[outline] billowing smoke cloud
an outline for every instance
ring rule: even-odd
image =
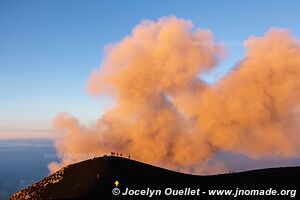
[[[272,29],[262,38],[251,37],[248,42],[247,53],[244,59],[225,77],[214,85],[208,85],[199,79],[199,75],[217,66],[219,59],[224,56],[224,51],[221,47],[205,45],[215,43],[211,31],[194,28],[192,22],[174,17],[165,17],[156,22],[150,21],[144,21],[135,28],[131,34],[118,43],[110,45],[106,48],[107,54],[100,68],[92,72],[87,89],[91,95],[109,95],[116,100],[116,105],[102,116],[93,127],[87,127],[80,124],[77,119],[66,113],[60,114],[54,121],[55,128],[64,130],[64,137],[56,142],[58,152],[65,154],[87,154],[101,155],[112,151],[121,152],[125,155],[130,155],[139,160],[178,170],[200,173],[214,166],[213,170],[220,170],[223,164],[209,162],[218,151],[234,152],[246,155],[255,159],[267,156],[290,157],[299,153],[299,111],[298,103],[300,96],[300,44],[288,31],[280,29]],[[60,166],[81,160],[81,157],[66,156],[61,163],[53,163],[49,165],[51,170],[56,170]],[[191,45],[195,40],[197,45]]]
[[[299,134],[300,126],[299,122],[300,112],[299,108],[300,92],[300,43],[293,38],[288,31],[279,29],[272,29],[262,38],[251,37],[248,43],[255,45],[252,47],[248,47],[246,56],[235,69],[216,85],[204,92],[201,97],[201,102],[196,110],[196,115],[198,115],[198,126],[206,136],[206,139],[214,146],[223,150],[232,151],[243,153],[255,158],[268,155],[271,156],[292,156],[299,153],[300,136]]]

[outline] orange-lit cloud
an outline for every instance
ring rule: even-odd
[[[300,44],[287,30],[279,29],[272,29],[262,38],[252,37],[248,40],[255,46],[247,47],[247,54],[237,67],[222,80],[214,86],[202,94],[198,109],[195,112],[198,117],[198,126],[207,137],[206,138],[212,145],[223,150],[238,152],[243,153],[255,158],[268,155],[275,156],[292,156],[298,154],[300,141],[299,132],[299,122],[300,112],[298,103],[300,99]]]
[[[194,40],[199,44],[214,43],[211,31],[194,28],[192,22],[174,17],[164,17],[156,22],[150,21],[144,21],[134,28],[131,35],[126,37],[121,41],[106,48],[107,54],[100,68],[92,72],[87,89],[91,95],[111,95],[116,101],[116,106],[104,114],[93,127],[82,126],[77,119],[70,115],[65,113],[60,114],[54,121],[55,128],[65,131],[63,139],[57,140],[56,146],[59,153],[72,154],[78,153],[99,155],[112,151],[121,152],[125,155],[129,154],[139,160],[178,170],[198,172],[207,171],[208,166],[207,161],[218,151],[225,151],[241,153],[254,158],[269,156],[277,156],[286,157],[293,156],[299,152],[298,119],[299,108],[296,103],[299,99],[300,73],[300,44],[288,31],[279,29],[272,29],[262,38],[251,37],[247,43],[252,45],[248,47],[246,56],[228,75],[214,85],[207,85],[198,78],[200,74],[217,66],[219,59],[224,56],[224,50],[216,46],[199,45],[195,46],[191,45]],[[54,170],[63,165],[78,161],[83,158],[66,158],[60,163],[51,163],[50,168]],[[215,171],[222,169],[222,164],[215,163]]]

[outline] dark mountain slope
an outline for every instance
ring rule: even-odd
[[[250,196],[232,197],[235,195],[227,196],[208,196],[208,190],[213,189],[266,189],[270,188],[279,190],[286,189],[291,190],[300,189],[300,167],[279,168],[256,170],[238,173],[208,176],[198,176],[180,173],[157,167],[121,157],[108,156],[93,159],[70,165],[45,178],[39,182],[13,195],[10,199],[92,199],[104,200],[115,199],[297,199],[297,196],[293,198],[287,195],[283,196],[279,195],[266,198],[262,198],[262,196]],[[164,196],[162,195],[150,198],[146,195],[135,196],[113,195],[112,190],[115,186],[115,180],[119,181],[118,187],[121,192],[125,192],[126,188],[133,189],[158,189],[164,192],[165,188],[180,189],[188,188],[199,189],[207,193],[200,196]]]

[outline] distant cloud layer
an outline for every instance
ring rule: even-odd
[[[50,130],[51,131],[47,130],[0,130],[0,140],[17,139],[30,139],[34,138],[39,139],[53,139],[60,136],[57,134],[56,133],[55,135],[56,131]]]
[[[93,71],[88,84],[88,90],[91,95],[109,95],[116,100],[116,105],[98,119],[97,123],[89,127],[81,125],[76,118],[66,113],[60,113],[54,122],[55,129],[64,131],[64,136],[56,141],[57,152],[66,154],[79,153],[92,153],[100,155],[112,151],[121,152],[125,155],[130,155],[139,160],[178,170],[199,173],[206,171],[223,171],[225,163],[214,161],[214,156],[221,151],[240,154],[255,159],[275,157],[282,158],[290,158],[298,155],[300,148],[299,134],[300,66],[300,43],[285,29],[271,29],[262,37],[250,37],[245,43],[247,52],[244,58],[221,80],[213,85],[209,85],[199,79],[199,75],[218,66],[218,62],[226,55],[226,51],[222,45],[200,45],[216,43],[210,30],[196,29],[191,21],[186,20],[175,17],[163,17],[156,22],[152,21],[144,21],[134,28],[131,34],[119,42],[106,47],[106,56],[100,68]],[[70,159],[66,158],[60,163],[53,163],[48,166],[55,171],[58,167],[81,160],[74,158]]]

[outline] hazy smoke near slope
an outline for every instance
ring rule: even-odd
[[[185,20],[174,17],[165,17],[156,22],[150,21],[144,21],[136,27],[131,34],[118,43],[111,45],[107,48],[107,54],[100,68],[92,72],[88,86],[90,95],[109,95],[116,99],[116,106],[104,114],[93,127],[87,127],[80,125],[77,119],[65,113],[60,114],[54,121],[55,128],[64,130],[65,136],[56,142],[56,146],[59,153],[70,154],[82,153],[99,155],[114,151],[132,155],[135,159],[174,169],[187,171],[200,172],[208,167],[207,162],[219,151],[238,152],[254,158],[269,156],[289,157],[299,153],[298,121],[300,112],[297,102],[300,98],[300,44],[286,30],[272,29],[262,38],[249,38],[253,46],[248,47],[246,56],[235,69],[215,85],[207,85],[198,78],[200,74],[217,66],[219,59],[224,55],[224,51],[218,47],[203,45],[192,46],[191,42],[195,41],[199,44],[214,43],[213,35],[207,30],[196,29],[190,21]],[[50,170],[54,170],[63,165],[81,160],[81,158],[67,157],[60,163],[53,163],[49,165]]]

